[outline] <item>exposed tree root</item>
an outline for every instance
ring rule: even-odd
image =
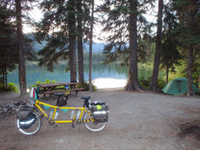
[[[140,88],[139,84],[134,84],[134,82],[129,81],[125,87],[124,90],[127,91],[134,91],[145,92]]]

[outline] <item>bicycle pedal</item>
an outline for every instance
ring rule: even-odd
[[[75,128],[76,127],[76,123],[72,123],[72,128]]]
[[[55,128],[59,125],[53,125],[53,128]]]

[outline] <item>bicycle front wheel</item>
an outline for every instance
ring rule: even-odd
[[[99,123],[94,121],[93,117],[87,113],[84,115],[84,121],[85,119],[84,123],[85,127],[89,130],[93,132],[97,132],[103,130],[107,124],[109,122],[99,122]]]
[[[20,132],[26,135],[32,135],[39,131],[41,127],[41,120],[39,115],[35,112],[32,113],[36,116],[35,120],[36,119],[33,124],[29,127],[28,128],[24,128],[20,127],[20,121],[21,120],[17,119],[17,126]]]

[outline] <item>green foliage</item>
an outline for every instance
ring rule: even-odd
[[[2,75],[3,78],[2,83],[6,88],[7,84],[7,75],[16,68],[16,64],[20,63],[19,62],[19,47],[18,43],[17,30],[16,32],[17,25],[15,20],[16,16],[15,7],[14,1],[2,0],[1,0],[0,7],[0,76]],[[26,58],[30,60],[36,58],[32,51],[32,45],[29,43],[32,41],[25,36],[23,36],[23,48],[25,51]],[[16,86],[9,84],[7,85],[10,86],[11,90],[16,91],[14,87]]]
[[[48,79],[47,78],[44,82],[40,81],[38,81],[33,85],[31,86],[33,87],[37,87],[39,83],[40,84],[44,84],[57,83],[55,80],[52,80],[52,81]]]
[[[140,84],[145,88],[148,89],[150,85],[151,80],[151,76],[150,78],[146,79],[143,78],[139,79]],[[157,84],[158,88],[160,89],[165,88],[163,87],[167,84],[166,83],[164,80],[158,79]]]
[[[179,60],[181,59],[181,55],[179,51],[178,52],[178,47],[180,44],[179,40],[177,39],[175,30],[177,29],[178,25],[178,23],[175,16],[172,12],[171,8],[166,6],[165,5],[164,13],[163,30],[164,30],[162,34],[162,41],[160,57],[161,68],[165,68],[166,70],[167,77],[168,77],[169,70],[171,69],[171,71],[175,71],[175,65],[180,65]],[[165,80],[167,81],[169,79]]]
[[[14,16],[14,12],[12,10],[8,9],[8,7],[10,3],[8,2],[1,2],[0,7],[0,75],[2,74],[4,78],[3,80],[6,80],[8,72],[9,71],[11,71],[15,69],[15,65],[18,61],[18,53],[16,41],[16,32],[14,28],[14,24],[12,20]],[[4,83],[5,86],[8,83]]]
[[[160,79],[158,79],[157,84],[160,89],[164,88],[164,87],[166,84],[166,82]]]
[[[3,88],[3,86],[0,82],[0,89],[3,90],[8,91],[12,91],[18,93],[19,93],[19,89],[18,88],[15,84],[16,83],[9,82],[7,86]]]
[[[84,91],[89,91],[89,83],[83,82],[85,83],[77,85],[77,88],[84,88],[86,90]],[[96,86],[92,84],[92,90],[95,91],[97,90]]]
[[[126,20],[130,20],[128,19],[129,9],[129,4],[124,1],[121,1],[116,0],[112,1],[104,1],[104,3],[99,9],[99,11],[108,15],[107,19],[103,17],[102,19],[103,19],[102,23],[104,26],[103,32],[104,31],[112,33],[107,39],[108,44],[106,45],[105,45],[103,53],[105,56],[104,64],[108,64],[113,62],[117,60],[117,61],[121,61],[122,64],[127,64],[129,49],[128,51],[129,43],[128,45],[129,37],[128,26],[129,22]]]
[[[102,52],[100,51],[96,52],[93,52],[92,57],[92,62],[102,63],[103,62],[105,57],[104,56]],[[84,62],[88,63],[89,61],[89,52],[85,51],[83,54],[84,60]]]
[[[44,82],[40,81],[38,81],[33,85],[30,87],[29,86],[30,91],[32,87],[38,87],[38,84],[44,84],[57,83],[55,80],[52,80],[52,81],[48,79],[47,78]],[[58,86],[58,88],[64,88],[64,86]],[[40,88],[40,91],[44,90],[42,89],[44,88]]]
[[[139,81],[142,86],[143,87],[147,89],[149,88],[150,84],[151,78],[145,79],[142,77],[143,78],[139,79]]]
[[[14,84],[16,83],[9,82],[7,88],[12,91],[14,92],[18,92],[17,93],[19,92],[18,89],[18,87]]]
[[[129,65],[129,56],[130,38],[129,34],[130,28],[130,16],[136,12],[134,11],[138,11],[138,32],[139,34],[137,35],[138,39],[137,48],[138,61],[146,62],[147,61],[146,56],[148,52],[147,51],[151,50],[147,41],[147,40],[144,41],[145,37],[147,37],[150,31],[149,27],[151,26],[143,15],[145,6],[144,8],[143,6],[145,5],[146,1],[127,1],[115,0],[111,1],[104,1],[104,3],[99,7],[98,11],[104,14],[108,15],[108,17],[103,17],[106,15],[102,15],[102,20],[101,22],[105,28],[102,30],[112,34],[109,35],[106,40],[107,43],[104,48],[103,53],[105,57],[104,62],[104,64],[108,64],[118,60],[122,66],[126,66]],[[133,9],[130,4],[139,3],[136,5],[138,6],[138,10]]]
[[[76,37],[79,36],[83,36],[88,34],[88,22],[90,17],[89,14],[89,6],[91,2],[90,1],[86,1],[78,0],[76,1],[72,0],[64,1],[53,0],[49,1],[41,1],[40,6],[44,14],[43,18],[37,25],[37,29],[38,33],[36,34],[36,38],[38,42],[45,41],[47,42],[46,46],[42,48],[39,52],[40,57],[39,61],[39,65],[42,66],[47,66],[48,71],[53,71],[54,67],[53,65],[58,63],[59,60],[68,60],[70,56],[71,58],[72,56],[69,52],[74,46],[76,42]],[[82,33],[78,32],[78,28],[79,27],[75,26],[79,24],[81,24],[83,31]],[[78,10],[78,4],[80,8]]]
[[[175,68],[176,72],[175,73],[171,73],[173,76],[173,78],[183,77],[187,78],[187,60],[181,60],[179,61],[181,65],[176,65]],[[198,55],[197,55],[193,57],[196,57],[195,61],[193,63],[193,68],[192,72],[193,70],[192,78],[193,82],[196,86],[200,87],[199,79],[200,71],[199,64],[200,66],[200,60]]]
[[[200,20],[199,11],[199,4],[200,4],[198,0],[191,1],[185,0],[175,0],[173,1],[172,2],[172,7],[175,13],[176,17],[178,17],[180,23],[179,24],[179,28],[177,28],[176,34],[178,35],[177,37],[181,44],[182,49],[184,50],[189,49],[192,44],[194,50],[199,48],[200,38],[200,31],[199,24]],[[189,6],[191,7],[188,7]]]
[[[47,78],[44,82],[40,81],[38,81],[33,85],[29,88],[33,87],[37,87],[38,84],[44,84],[57,83],[55,80],[52,80],[52,81],[48,79]],[[85,82],[83,84],[79,84],[78,83],[77,88],[83,88],[86,90],[84,91],[89,91],[89,84]],[[95,91],[97,90],[96,86],[92,84],[92,88],[94,92]],[[64,88],[64,86],[59,86],[56,88]],[[41,88],[40,90],[42,90]]]

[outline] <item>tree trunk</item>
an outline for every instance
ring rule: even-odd
[[[193,72],[192,74],[193,66],[193,51],[194,47],[192,41],[189,46],[188,53],[188,59],[187,74],[188,86],[188,90],[187,94],[190,95],[194,94],[193,93],[193,81],[192,76]],[[195,6],[197,1],[195,0],[191,0],[190,3],[191,6],[190,5],[190,10],[189,14],[190,12],[189,25],[190,33],[191,35],[189,36],[193,37],[193,35],[195,32],[195,18],[196,12],[195,14],[196,9],[195,11]],[[194,7],[191,7],[192,5]]]
[[[169,65],[167,65],[166,72],[166,83],[168,83],[169,73]]]
[[[6,87],[5,83],[6,73],[5,69],[5,65],[3,65],[2,72],[2,74],[3,72],[2,83],[4,89]]]
[[[163,0],[159,0],[158,14],[157,27],[156,45],[155,55],[154,60],[154,64],[153,73],[150,86],[150,89],[155,92],[157,91],[157,83],[159,71],[160,59],[161,42],[162,40],[161,33],[162,35],[162,19],[163,11],[162,13],[163,9]]]
[[[20,95],[22,96],[26,94],[26,78],[25,61],[25,54],[23,46],[23,41],[22,24],[22,13],[21,0],[15,0],[16,4],[16,11],[17,27],[18,46],[19,54],[19,77],[20,91]]]
[[[129,56],[129,79],[127,85],[125,86],[125,90],[131,91],[134,90],[141,90],[138,79],[138,75],[137,60],[137,0],[134,1],[130,0],[129,0],[130,6],[130,10],[129,25],[129,41],[130,45],[129,50],[130,51]]]
[[[4,65],[3,72],[3,88],[7,87],[6,86],[5,82],[6,74],[5,67]]]
[[[5,85],[8,86],[8,78],[7,69],[7,65],[5,65]]]
[[[94,12],[94,0],[92,0],[92,10],[91,19],[90,34],[90,40],[89,55],[89,91],[92,91],[92,51],[93,37],[93,24],[94,16],[93,18]]]
[[[7,87],[7,65],[5,63],[4,72],[4,80],[3,83],[4,81],[4,86]]]
[[[80,83],[84,83],[84,67],[83,63],[84,65],[83,60],[83,51],[82,36],[83,33],[82,28],[82,19],[80,15],[83,13],[81,8],[81,4],[82,0],[78,0],[77,3],[77,9],[79,14],[78,15],[78,19],[77,17],[78,21],[78,69],[79,81]]]
[[[189,49],[188,52],[188,62],[187,73],[188,87],[188,95],[192,95],[193,93],[193,84],[192,75],[192,71],[193,57],[193,45],[191,44]]]
[[[76,62],[76,55],[75,42],[76,38],[75,27],[75,11],[74,6],[75,8],[75,4],[74,0],[69,0],[68,3],[68,18],[69,34],[69,49],[70,57],[69,55],[70,59],[70,80],[72,81],[76,81],[77,79]]]

